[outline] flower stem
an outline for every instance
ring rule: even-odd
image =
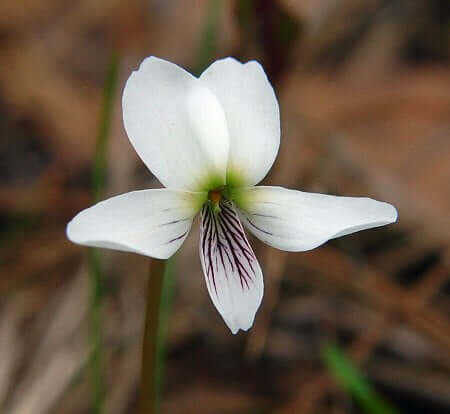
[[[164,369],[166,354],[166,340],[172,295],[173,291],[173,281],[174,279],[172,275],[173,259],[167,261],[154,259],[151,259],[150,264],[145,324],[144,331],[142,354],[142,365],[139,410],[140,414],[153,414],[158,412],[162,386]]]

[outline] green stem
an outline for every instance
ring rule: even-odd
[[[100,414],[103,408],[105,383],[104,378],[102,320],[103,278],[103,270],[101,261],[97,249],[91,248],[88,251],[88,261],[89,271],[91,278],[91,287],[89,311],[89,331],[90,347],[91,351],[90,355],[89,364],[90,378],[92,390],[92,397],[93,413]]]
[[[148,286],[146,313],[142,352],[142,365],[140,395],[139,410],[140,414],[153,414],[158,412],[162,385],[166,353],[166,340],[171,301],[173,289],[172,265],[172,259],[166,262],[162,260],[151,259]]]
[[[167,353],[167,346],[166,346],[173,294],[174,290],[175,274],[174,270],[175,264],[175,257],[171,257],[166,263],[160,305],[160,314],[157,341],[157,349],[155,374],[157,402],[156,401],[157,408],[161,398],[164,380],[164,375]]]

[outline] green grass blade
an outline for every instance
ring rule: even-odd
[[[105,186],[107,170],[107,152],[108,140],[111,124],[112,113],[113,111],[114,97],[116,92],[119,63],[119,58],[117,54],[113,52],[107,71],[103,93],[103,101],[102,110],[98,133],[97,137],[92,182],[92,190],[94,201],[97,201],[101,199]]]
[[[88,363],[92,389],[93,413],[98,414],[102,413],[103,409],[105,389],[105,382],[103,358],[102,307],[104,290],[103,286],[104,272],[99,252],[94,248],[89,248],[88,255],[88,264],[91,283],[91,289],[88,316],[89,322],[89,338],[91,351]],[[100,200],[104,191],[107,172],[107,148],[113,108],[114,98],[116,92],[119,62],[118,56],[113,54],[108,68],[104,87],[102,111],[97,139],[92,178],[92,196],[94,201]]]
[[[196,62],[197,62],[194,72],[196,75],[200,75],[205,68],[210,64],[215,55],[219,32],[220,19],[222,11],[222,0],[209,0],[208,11],[205,23],[204,24],[202,34],[199,43]]]
[[[370,414],[399,414],[399,412],[378,394],[358,369],[344,354],[336,345],[328,345],[323,352],[323,359],[329,371],[335,376],[337,380],[355,399],[360,405],[364,411]]]

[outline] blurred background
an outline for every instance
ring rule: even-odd
[[[106,184],[102,189],[102,198],[136,189],[161,187],[130,146],[122,125],[120,100],[124,82],[145,56],[154,55],[170,60],[197,74],[217,58],[231,55],[243,61],[256,59],[263,64],[279,98],[282,122],[280,157],[264,182],[303,190],[345,195],[365,195],[392,203],[399,209],[399,223],[337,239],[311,252],[286,254],[251,240],[264,271],[266,292],[253,329],[233,337],[208,297],[198,255],[198,224],[173,261],[174,295],[168,330],[167,363],[161,413],[332,413],[450,413],[450,6],[448,0],[130,0],[126,2],[113,0],[24,0],[0,2],[0,412],[10,414],[93,413],[100,397],[103,414],[136,413],[148,266],[148,259],[131,254],[101,250],[102,294],[93,301],[87,250],[66,241],[65,223],[93,200],[92,172],[95,158],[107,156]],[[101,315],[103,390],[97,397],[89,374],[92,312]],[[102,116],[105,79],[112,64],[117,74],[108,146],[97,145]]]

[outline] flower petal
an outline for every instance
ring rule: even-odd
[[[209,205],[205,204],[201,212],[200,256],[208,290],[214,304],[233,334],[237,333],[241,329],[245,331],[252,326],[255,314],[261,302],[263,294],[263,281],[261,268],[248,242],[234,206],[222,203],[220,213],[215,214]]]
[[[132,192],[110,198],[78,213],[67,226],[67,234],[69,239],[76,243],[89,246],[104,247],[118,250],[134,252],[159,259],[165,259],[173,255],[187,237],[194,217],[199,210],[202,200],[207,195],[161,189],[155,189]]]
[[[232,58],[227,58],[215,62],[203,72],[200,78],[216,95],[225,111],[230,138],[230,150],[227,174],[227,184],[235,186],[247,186],[254,185],[263,179],[270,169],[276,157],[280,141],[280,119],[278,103],[274,92],[261,65],[254,60],[243,64]]]
[[[280,187],[262,187],[239,189],[234,193],[243,224],[259,239],[276,248],[288,251],[303,251],[312,249],[331,239],[362,230],[380,226],[395,222],[397,218],[397,210],[390,204],[363,197],[343,197],[291,190]]]
[[[155,57],[149,57],[142,62],[139,69],[131,74],[124,89],[123,98],[123,116],[125,128],[133,146],[146,165],[166,187],[196,191],[210,190],[224,184],[229,150],[229,140],[224,111],[216,96],[201,82],[179,66]]]

